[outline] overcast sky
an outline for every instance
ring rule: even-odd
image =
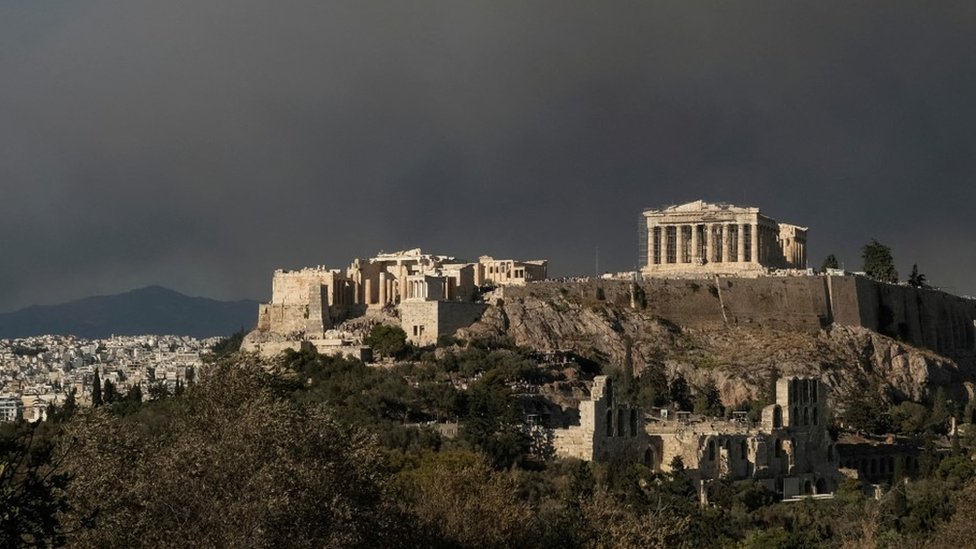
[[[0,311],[159,284],[191,294],[222,298],[269,298],[272,270],[322,264],[345,268],[351,259],[413,246],[462,257],[549,258],[551,275],[593,274],[597,247],[600,270],[630,270],[637,261],[637,216],[646,207],[703,199],[758,206],[777,220],[809,226],[811,266],[833,251],[850,269],[860,269],[860,247],[873,237],[890,246],[903,279],[916,262],[932,283],[962,294],[976,294],[976,2],[669,2],[341,2],[0,0]]]

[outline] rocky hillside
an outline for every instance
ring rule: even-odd
[[[610,368],[623,366],[629,348],[636,373],[647,367],[663,367],[670,379],[679,374],[698,387],[712,380],[720,390],[724,404],[735,404],[756,397],[769,375],[816,375],[841,394],[875,386],[891,398],[920,401],[930,397],[937,387],[944,387],[952,399],[963,401],[973,397],[976,372],[972,355],[947,357],[891,339],[865,328],[835,324],[813,330],[783,329],[743,326],[734,324],[705,327],[687,327],[652,312],[640,290],[635,293],[631,284],[579,282],[532,285],[526,288],[508,289],[493,296],[493,304],[478,323],[460,333],[461,337],[481,339],[510,339],[516,344],[542,350],[571,349]]]

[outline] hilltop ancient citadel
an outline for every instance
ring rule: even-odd
[[[807,228],[781,223],[753,209],[699,201],[643,212],[640,218],[639,243],[640,271],[614,276],[628,285],[629,294],[641,294],[642,309],[682,325],[699,327],[739,325],[814,332],[833,323],[860,326],[939,352],[976,350],[976,302],[943,292],[889,284],[845,273],[817,274],[807,266]],[[473,262],[413,249],[354,260],[347,269],[331,269],[323,266],[273,273],[271,302],[260,306],[256,328],[245,340],[245,349],[272,356],[285,349],[314,344],[322,352],[358,354],[363,327],[352,321],[362,318],[396,318],[412,343],[423,346],[475,323],[492,301],[546,286],[548,261],[500,260],[484,256]],[[488,289],[498,290],[484,297]]]
[[[709,337],[713,330],[756,330],[772,334],[800,334],[829,347],[839,338],[864,338],[875,332],[900,343],[870,339],[871,353],[891,345],[873,364],[898,371],[886,381],[894,393],[921,400],[936,382],[949,387],[961,401],[973,398],[974,381],[963,367],[911,347],[925,348],[968,365],[976,350],[976,302],[935,290],[884,283],[844,272],[818,273],[807,267],[807,228],[778,222],[756,209],[696,202],[642,212],[639,227],[640,271],[595,279],[547,280],[547,260],[499,260],[486,256],[471,262],[414,249],[354,260],[346,270],[321,267],[274,272],[272,300],[260,308],[256,329],[245,338],[243,349],[271,357],[286,349],[314,348],[320,352],[372,360],[363,338],[374,324],[399,324],[412,344],[431,347],[441,338],[502,338],[543,353],[570,352],[597,363],[619,365],[630,359],[637,365],[658,361],[661,338]],[[906,471],[916,466],[914,453],[903,448],[835,449],[824,432],[832,405],[831,389],[849,390],[869,365],[858,362],[834,372],[836,358],[821,353],[820,363],[765,356],[735,372],[746,355],[731,358],[701,357],[703,362],[727,360],[729,364],[681,371],[696,382],[719,379],[723,401],[736,402],[752,397],[757,380],[773,371],[782,377],[776,387],[776,403],[763,411],[762,421],[754,425],[730,420],[689,423],[688,418],[651,415],[616,399],[610,379],[598,377],[591,383],[589,397],[569,404],[577,409],[575,424],[558,419],[548,432],[555,454],[591,460],[629,459],[666,472],[676,455],[701,478],[756,478],[784,496],[829,492],[838,487],[841,467],[855,470],[864,478],[878,479],[891,474],[896,460]],[[666,365],[671,376],[683,365]]]

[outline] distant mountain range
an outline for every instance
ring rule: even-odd
[[[72,335],[88,339],[105,338],[114,335],[138,335],[145,334],[194,336],[198,338],[229,335],[243,328],[250,329],[256,324],[258,302],[249,300],[227,302],[200,297],[191,297],[160,286],[151,286],[115,295],[90,297],[58,305],[32,306],[13,312],[0,314],[0,338],[15,338],[49,334]]]

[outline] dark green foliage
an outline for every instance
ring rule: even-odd
[[[664,406],[670,401],[669,389],[663,364],[652,363],[645,366],[641,374],[635,381],[636,388],[635,403],[647,411],[652,407]]]
[[[120,400],[121,396],[112,380],[105,380],[102,392],[102,400],[104,404],[111,404]]]
[[[675,378],[670,384],[669,389],[669,396],[670,402],[680,410],[691,410],[693,406],[692,402],[690,389],[686,381],[683,376],[679,374]]]
[[[94,373],[94,376],[92,384],[92,406],[97,407],[102,405],[103,401],[102,388],[99,373],[97,368]]]
[[[824,272],[828,269],[839,269],[839,262],[834,254],[828,254],[824,260],[821,266],[821,272]]]
[[[76,398],[76,391],[72,389],[68,391],[65,402],[59,406],[53,404],[48,411],[48,421],[52,423],[62,423],[69,420],[74,416],[78,409]]]
[[[112,402],[109,409],[113,414],[120,415],[127,415],[135,413],[141,409],[143,402],[143,395],[140,385],[134,385],[122,396]]]
[[[842,400],[857,421],[877,430],[877,416],[896,430],[924,430],[926,439],[919,477],[876,502],[864,498],[856,481],[838,488],[835,500],[778,504],[775,495],[754,482],[709,481],[704,485],[711,505],[699,506],[697,477],[675,456],[668,474],[631,462],[530,461],[522,408],[525,396],[512,396],[519,380],[553,380],[524,350],[469,348],[453,352],[426,352],[419,360],[390,367],[370,367],[361,362],[311,353],[287,353],[275,374],[267,373],[252,357],[236,355],[201,370],[201,379],[172,396],[150,388],[156,399],[142,403],[141,389],[131,388],[115,402],[58,418],[69,436],[57,438],[65,449],[76,443],[63,470],[43,469],[65,474],[29,515],[18,515],[14,527],[21,530],[43,524],[56,525],[43,544],[65,543],[74,547],[131,546],[205,546],[646,547],[876,547],[857,541],[884,539],[882,547],[914,547],[940,533],[948,522],[971,516],[955,493],[976,493],[976,464],[958,452],[940,461],[933,430],[954,408],[943,394],[935,393],[930,406],[906,402],[890,407],[876,386],[866,384]],[[632,381],[634,397],[640,404],[691,400],[688,383],[679,375],[667,386],[664,365],[651,363]],[[717,387],[710,383],[696,392],[696,409],[720,412]],[[445,440],[425,422],[461,419],[461,437]],[[757,409],[772,399],[775,375],[770,375],[755,402]],[[469,389],[455,388],[460,379]]]
[[[952,414],[950,407],[944,388],[939,387],[936,391],[933,397],[929,419],[927,426],[938,434],[948,434],[949,419]]]
[[[59,516],[70,508],[64,493],[70,477],[59,468],[64,451],[57,452],[52,434],[45,432],[45,424],[4,424],[0,430],[0,547],[61,546],[65,544],[65,532]]]
[[[391,358],[397,358],[407,351],[406,334],[403,329],[397,326],[378,324],[372,328],[364,343],[369,346],[382,357]]]
[[[246,329],[242,329],[225,338],[222,339],[213,345],[210,350],[214,358],[218,359],[239,351],[242,344],[243,339],[247,333]]]
[[[120,417],[97,410],[72,423],[66,440],[79,440],[66,459],[64,468],[74,476],[67,493],[79,511],[97,511],[92,521],[78,513],[67,514],[65,524],[72,529],[71,547],[120,547],[135,546],[168,547],[375,547],[410,544],[406,522],[401,519],[381,469],[381,454],[368,434],[337,422],[321,405],[300,406],[286,398],[281,386],[253,363],[215,364],[206,377],[187,389],[185,394],[148,404],[136,414]]]
[[[470,387],[466,395],[466,406],[461,437],[487,455],[491,464],[497,468],[507,468],[522,462],[528,453],[530,441],[523,428],[521,412],[510,397],[510,390],[497,379],[488,380],[484,378]]]
[[[699,390],[695,397],[693,410],[696,414],[700,414],[715,417],[722,416],[724,410],[721,400],[719,391],[713,382],[709,381],[706,385]]]
[[[863,271],[870,277],[883,282],[896,283],[898,280],[898,275],[895,269],[890,247],[880,244],[875,238],[869,243],[862,248]]]
[[[913,264],[912,271],[908,279],[908,285],[918,288],[923,288],[928,287],[926,280],[926,278],[924,274],[919,273],[917,264]]]
[[[899,434],[911,436],[921,434],[926,429],[930,416],[930,412],[928,408],[921,404],[909,401],[905,401],[893,406],[889,409],[889,413],[892,429]]]
[[[605,290],[601,287],[597,286],[595,294],[596,299],[600,301],[604,301],[606,299]]]
[[[841,417],[845,424],[851,429],[868,433],[879,434],[886,434],[891,432],[892,426],[888,403],[883,399],[877,386],[866,384],[860,388],[849,391],[846,395],[842,395],[838,400],[843,411]]]

